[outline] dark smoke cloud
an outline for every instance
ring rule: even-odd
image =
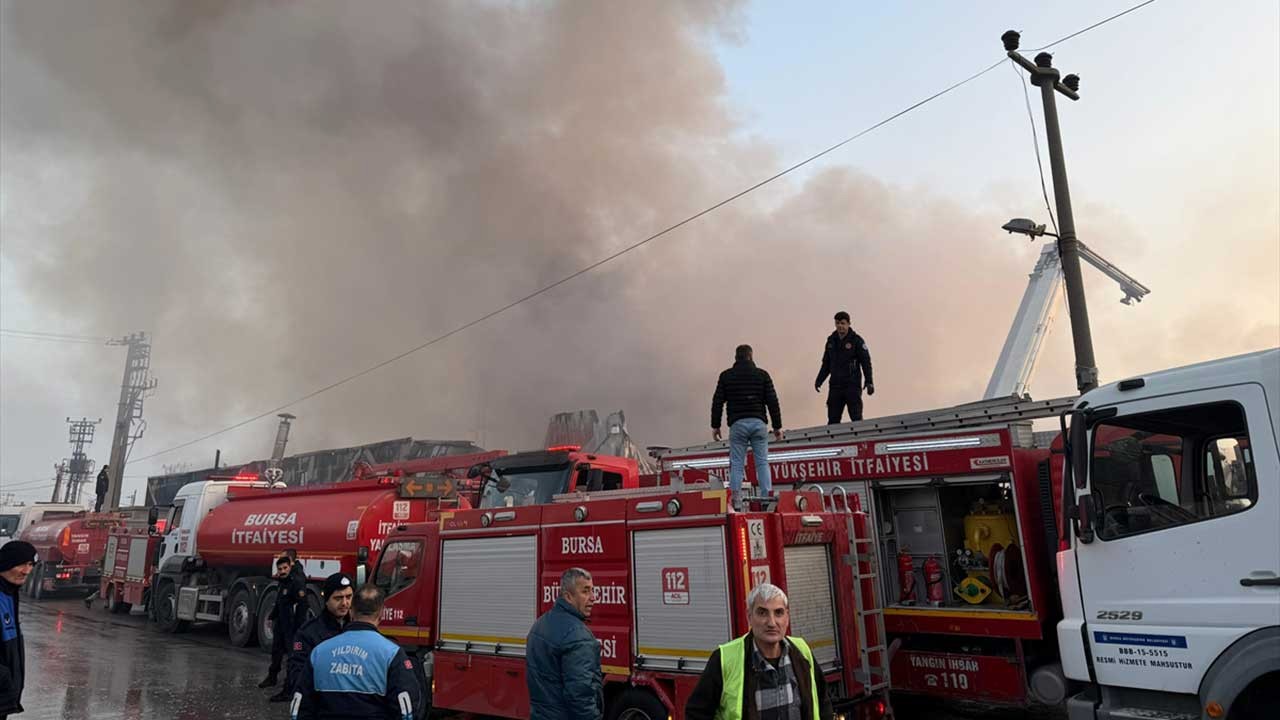
[[[736,127],[710,41],[741,32],[738,3],[339,3],[41,2],[4,3],[2,36],[4,251],[34,307],[97,333],[153,331],[160,392],[147,406],[151,429],[140,455],[257,412],[371,364],[499,306],[741,188],[781,164],[768,147],[728,139]],[[853,169],[835,167],[793,183],[780,183],[491,322],[297,408],[293,449],[302,450],[396,437],[482,437],[488,446],[525,447],[540,442],[549,414],[571,408],[624,409],[641,441],[687,444],[706,437],[711,385],[738,342],[750,342],[779,382],[788,426],[815,424],[824,414],[811,383],[832,312],[847,307],[872,345],[881,390],[870,410],[881,413],[971,400],[981,392],[1037,250],[991,235],[1010,210],[961,208],[928,191],[889,187]],[[265,456],[273,433],[265,420],[230,437],[159,459],[205,464],[216,444],[243,458]],[[87,369],[82,382],[117,383],[115,364]],[[1070,378],[1061,361],[1042,370]],[[1048,353],[1062,351],[1064,323]]]

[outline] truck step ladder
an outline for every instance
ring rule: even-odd
[[[770,449],[819,443],[825,444],[890,436],[969,428],[1054,417],[1074,406],[1077,397],[1070,396],[1036,402],[1028,398],[1013,397],[984,400],[941,409],[875,418],[849,423],[827,425],[788,431],[782,441],[770,441]],[[669,459],[678,466],[678,456],[727,451],[728,445],[725,440],[695,446],[656,450],[654,454],[661,460]]]
[[[889,663],[887,641],[884,625],[882,594],[879,576],[879,553],[871,519],[860,507],[853,508],[843,487],[836,486],[829,497],[832,512],[843,512],[850,543],[849,553],[845,560],[851,566],[854,580],[853,585],[858,623],[856,629],[860,666],[854,673],[855,678],[862,683],[864,692],[870,694],[889,686]],[[852,504],[858,505],[859,501],[856,495]]]

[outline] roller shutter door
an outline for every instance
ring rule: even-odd
[[[839,666],[839,651],[837,638],[829,550],[828,545],[788,546],[784,552],[787,588],[791,623],[790,633],[807,641],[820,667],[826,670]]]

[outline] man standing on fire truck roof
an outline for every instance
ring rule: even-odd
[[[742,490],[747,444],[751,445],[755,461],[758,491],[761,496],[768,496],[772,489],[768,458],[768,435],[766,423],[766,411],[772,420],[774,437],[778,440],[782,439],[782,422],[778,399],[770,374],[754,364],[752,347],[744,344],[736,348],[734,365],[720,374],[713,398],[711,424],[714,440],[721,440],[720,426],[722,410],[727,402],[730,431],[730,483],[732,506],[735,511],[742,510]]]
[[[344,573],[334,573],[326,579],[322,589],[322,596],[325,601],[324,610],[316,617],[308,621],[298,629],[294,636],[286,667],[286,688],[291,696],[300,685],[300,677],[312,650],[322,642],[341,633],[347,624],[354,594],[354,586],[350,577]]]
[[[817,667],[810,649],[804,640],[786,635],[789,625],[788,598],[775,584],[763,583],[753,589],[747,598],[750,632],[742,637],[721,645],[711,656],[685,707],[685,720],[831,720],[832,712],[823,675]]]
[[[422,689],[406,653],[393,642],[380,634],[377,629],[385,603],[385,593],[376,585],[366,584],[355,593],[352,605],[352,620],[343,632],[322,642],[313,649],[300,676],[300,686],[294,694],[291,709],[291,720],[345,720],[383,719],[414,720],[415,710],[421,701]]]
[[[563,573],[560,580],[560,596],[551,609],[534,623],[527,637],[526,652],[526,677],[530,703],[530,720],[600,720],[603,716],[603,682],[599,643],[584,622],[591,616],[594,601],[592,576],[582,568],[570,568]]]
[[[865,373],[865,387],[869,396],[875,393],[873,381],[871,360],[866,342],[858,333],[852,331],[849,312],[841,311],[834,315],[836,329],[827,339],[820,369],[815,382],[815,389],[819,392],[824,381],[830,376],[829,392],[827,401],[828,413],[828,424],[840,423],[844,410],[847,405],[851,422],[863,420],[862,390]]]

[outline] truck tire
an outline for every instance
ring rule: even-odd
[[[156,597],[155,617],[158,627],[163,631],[169,633],[176,633],[185,631],[189,626],[189,621],[178,619],[176,611],[177,597],[177,590],[174,582],[165,582],[161,586]]]
[[[248,587],[241,587],[233,593],[227,616],[227,625],[230,642],[237,647],[246,647],[253,642],[257,634],[257,624],[256,605]]]
[[[273,584],[264,590],[259,600],[256,621],[258,644],[261,650],[265,653],[271,653],[274,637],[274,622],[269,617],[274,607],[279,587]]]
[[[618,696],[607,713],[610,720],[666,720],[671,714],[659,699],[649,690],[637,687],[630,687]]]
[[[123,614],[128,612],[130,608],[129,603],[123,602],[122,593],[119,586],[115,584],[110,584],[107,589],[107,594],[104,600],[105,607],[110,614]]]
[[[34,572],[30,574],[31,580],[30,596],[33,601],[40,601],[44,594],[43,586],[45,570],[45,564],[41,563],[36,565]]]

